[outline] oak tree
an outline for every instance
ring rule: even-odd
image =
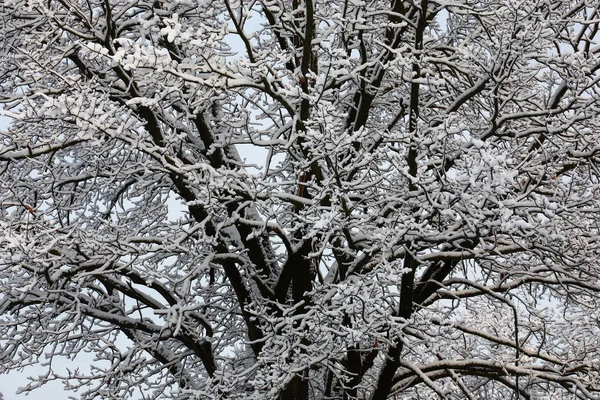
[[[0,136],[0,372],[42,362],[46,372],[29,384],[27,391],[57,379],[82,399],[483,399],[598,398],[600,390],[600,172],[599,2],[592,0],[43,0],[3,0],[0,6],[0,101],[5,122]],[[51,359],[91,353],[96,361],[88,368],[54,369]]]

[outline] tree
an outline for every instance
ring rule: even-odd
[[[84,399],[172,398],[177,399],[518,399],[597,398],[600,394],[600,261],[600,174],[599,5],[597,1],[491,0],[481,1],[239,0],[4,0],[0,13],[0,75],[2,114],[10,119],[0,145],[0,362],[8,370],[42,362],[48,370],[27,389],[58,379]],[[90,370],[54,371],[51,359],[91,353],[97,360]]]

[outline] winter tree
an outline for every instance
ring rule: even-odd
[[[39,363],[46,369],[25,391],[58,379],[80,399],[345,399],[583,399],[600,397],[600,89],[599,2],[591,0],[411,0],[152,0],[3,0],[0,6],[0,101],[6,122],[0,136],[0,373]],[[63,370],[52,367],[53,358],[75,359],[82,354],[93,354],[94,364]]]

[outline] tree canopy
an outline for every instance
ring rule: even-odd
[[[47,372],[32,380],[26,391],[57,379],[81,399],[232,399],[246,400],[521,399],[598,398],[600,394],[600,89],[599,2],[589,0],[412,0],[3,0],[0,6],[0,114],[9,120],[0,132],[0,373],[42,362]],[[90,368],[54,370],[51,359],[89,353],[96,358]]]

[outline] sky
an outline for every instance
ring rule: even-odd
[[[41,367],[31,367],[26,369],[22,372],[14,371],[7,374],[0,374],[0,391],[4,396],[3,400],[57,400],[68,399],[68,395],[63,389],[61,383],[57,382],[49,383],[42,388],[34,391],[26,397],[25,394],[16,394],[17,390],[27,384],[27,377],[31,375],[36,375],[42,372]]]

